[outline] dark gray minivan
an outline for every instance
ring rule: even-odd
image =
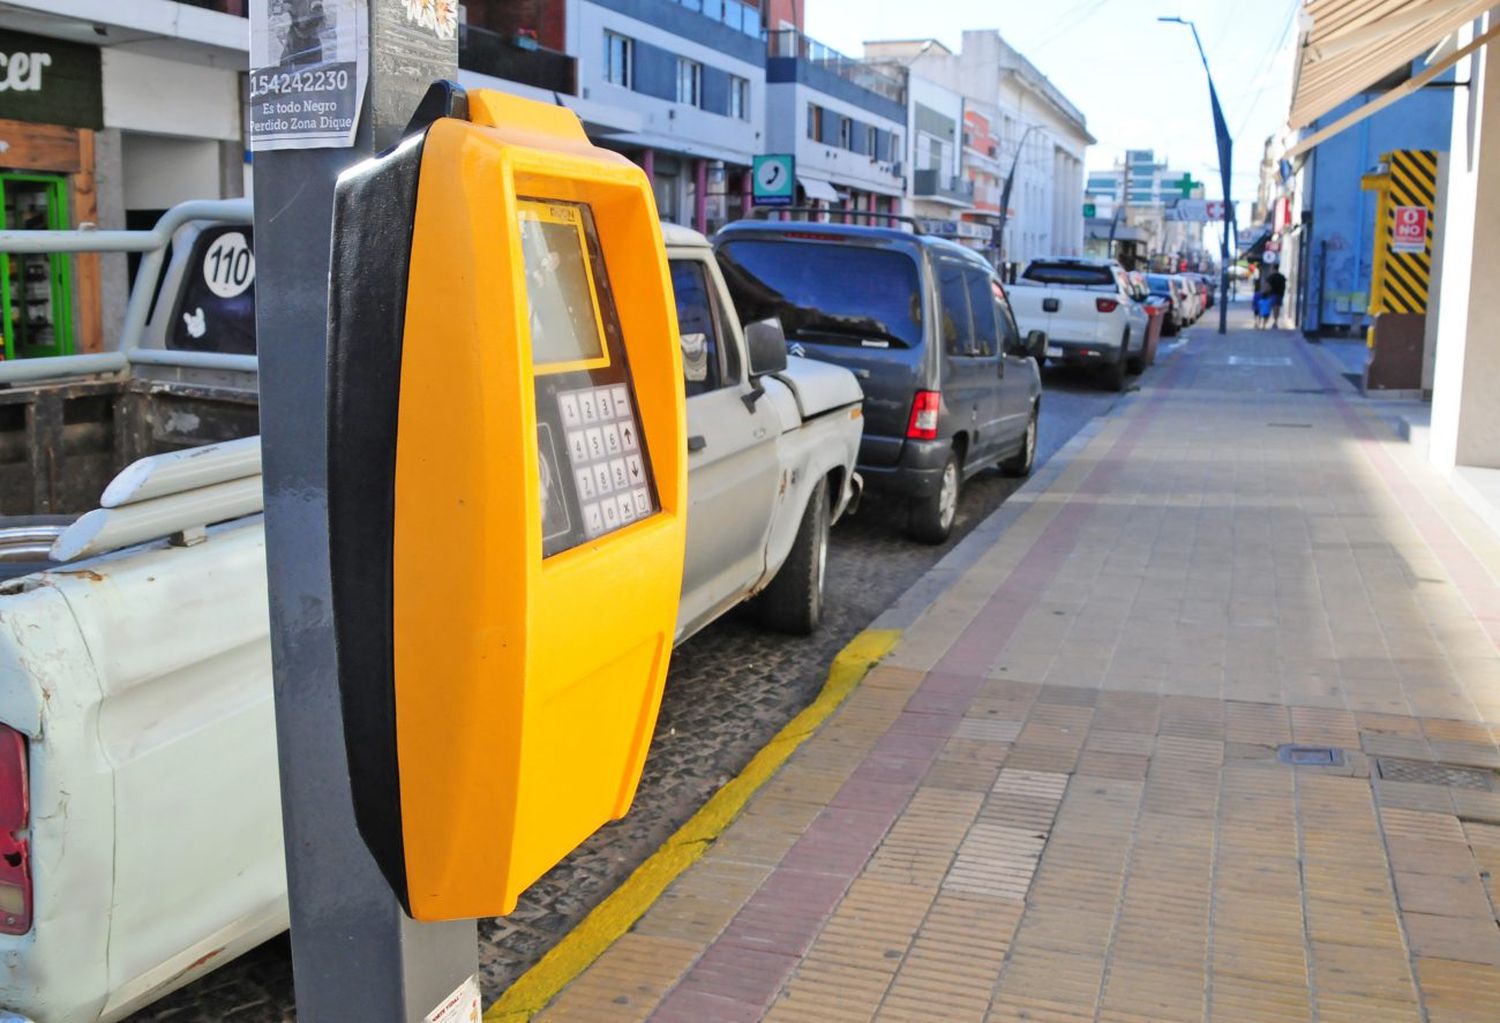
[[[991,465],[1018,477],[1029,473],[1034,463],[1041,384],[1037,360],[1046,347],[1044,333],[1020,336],[998,275],[980,255],[951,241],[902,229],[803,222],[741,220],[724,227],[713,240],[732,297],[744,322],[779,316],[792,352],[845,366],[856,374],[864,393],[865,426],[858,467],[868,487],[907,499],[909,536],[934,544],[946,540],[953,526],[962,482]]]

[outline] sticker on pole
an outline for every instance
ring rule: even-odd
[[[1428,218],[1428,210],[1421,206],[1396,206],[1394,210],[1393,233],[1391,248],[1393,252],[1424,252],[1426,248],[1426,237]]]
[[[250,0],[249,140],[252,151],[318,148],[352,147],[367,79],[368,4],[362,0]]]
[[[476,977],[472,975],[424,1017],[422,1023],[479,1023],[481,1016],[481,996]]]

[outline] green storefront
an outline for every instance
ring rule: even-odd
[[[0,225],[7,229],[64,229],[97,219],[94,189],[93,132],[102,126],[102,90],[99,48],[21,33],[0,30],[0,217]],[[0,254],[0,327],[3,331],[3,354],[6,359],[61,355],[98,347],[99,287],[97,256]]]

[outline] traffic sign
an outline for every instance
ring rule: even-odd
[[[1397,206],[1394,210],[1391,250],[1395,252],[1425,252],[1428,210],[1421,206]]]
[[[794,202],[796,185],[795,168],[795,158],[793,154],[766,154],[754,156],[752,171],[754,204],[764,206],[790,206]]]

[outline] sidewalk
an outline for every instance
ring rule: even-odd
[[[1500,544],[1412,451],[1366,414],[1332,361],[1288,332],[1238,331],[1223,339],[1202,328],[1156,383],[1098,429],[1066,467],[1012,498],[1010,523],[906,630],[902,642],[751,802],[711,849],[538,1018],[550,1021],[841,1021],[1500,1020],[1500,775]],[[1333,763],[1283,763],[1278,746],[1321,747],[1292,758]]]

